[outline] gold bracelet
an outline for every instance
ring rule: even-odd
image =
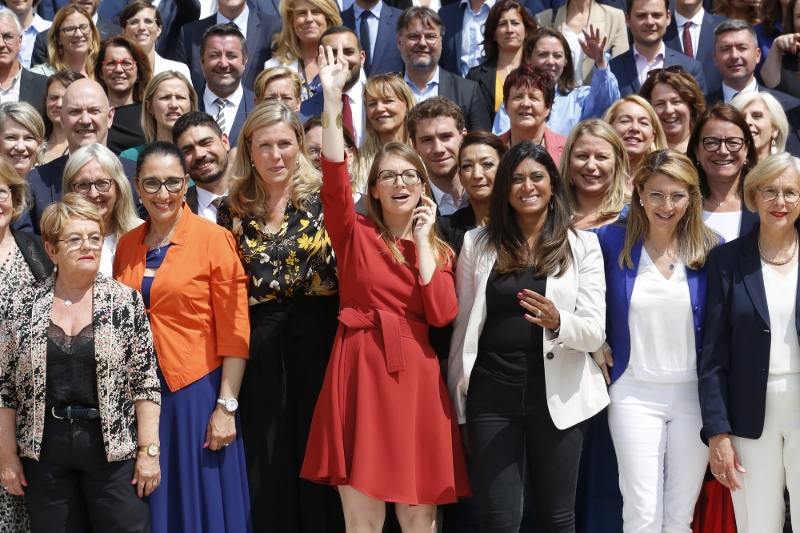
[[[323,129],[327,129],[330,125],[330,121],[329,116],[327,112],[323,111],[321,114],[321,121]],[[343,117],[341,113],[336,117],[335,123],[338,129],[342,130],[343,126]]]

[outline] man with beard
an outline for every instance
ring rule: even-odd
[[[477,83],[466,79],[440,68],[439,63],[442,52],[442,40],[445,30],[442,20],[436,12],[427,7],[413,7],[405,10],[399,18],[396,29],[397,43],[406,68],[405,80],[419,103],[435,96],[442,96],[454,102],[461,108],[468,130],[479,130],[491,131],[492,124]]]
[[[230,147],[227,136],[220,128],[214,118],[203,112],[191,111],[180,117],[173,127],[173,142],[183,153],[194,185],[188,189],[185,199],[192,212],[215,223],[217,219],[217,209],[220,199],[227,193],[229,184],[229,155]]]
[[[255,94],[242,86],[242,77],[249,58],[244,36],[233,24],[217,24],[207,29],[204,33],[200,50],[200,61],[206,85],[199,103],[200,110],[212,115],[223,133],[227,134],[231,147],[236,146],[240,131],[248,114],[255,108]]]
[[[363,91],[366,78],[362,70],[365,59],[365,55],[361,48],[360,42],[355,32],[351,29],[344,26],[334,26],[326,30],[322,35],[319,42],[320,46],[331,48],[336,56],[338,47],[341,43],[343,56],[350,66],[349,76],[343,89],[343,99],[342,122],[352,133],[357,146],[361,147],[365,139],[365,117],[363,95]],[[304,101],[301,105],[301,114],[308,116],[321,116],[324,102],[322,91],[318,91],[314,96]]]

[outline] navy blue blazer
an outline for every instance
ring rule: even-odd
[[[403,11],[384,4],[381,8],[377,38],[373,48],[373,55],[370,59],[369,70],[365,69],[365,74],[369,77],[379,74],[391,72],[405,73],[405,66],[397,45],[396,30],[397,20]],[[341,13],[343,25],[357,32],[354,10],[352,6]]]
[[[759,83],[758,84],[757,92],[765,92],[773,96],[781,105],[786,112],[800,106],[800,100],[792,96],[782,92],[767,88]],[[708,105],[724,101],[724,96],[721,85],[720,86],[719,90],[708,94],[706,99]],[[794,125],[790,124],[794,128]]]
[[[634,245],[631,254],[634,265],[632,269],[625,266],[619,267],[618,259],[623,247],[627,224],[623,221],[599,228],[598,235],[605,265],[607,314],[606,340],[611,348],[615,366],[609,368],[612,384],[620,377],[627,367],[630,359],[631,342],[628,322],[629,308],[643,246],[641,241]],[[697,356],[699,360],[702,351],[704,336],[703,326],[706,312],[707,269],[704,267],[698,270],[686,269],[693,315]]]
[[[252,91],[256,77],[263,69],[265,62],[272,57],[271,44],[273,35],[281,31],[283,21],[278,17],[255,12],[251,10],[248,21],[246,45],[248,52],[248,58],[241,82],[245,89]],[[175,60],[184,63],[189,67],[191,74],[191,81],[199,97],[202,98],[202,93],[206,84],[199,57],[203,33],[210,27],[216,24],[216,14],[204,19],[187,24],[181,29],[176,48],[176,55]]]
[[[758,247],[758,225],[748,233],[712,251],[708,263],[708,285],[706,306],[708,318],[702,356],[698,363],[700,405],[703,421],[701,435],[704,440],[719,434],[728,433],[744,438],[758,439],[763,432],[771,340],[769,314]],[[800,291],[796,296],[796,329],[800,332]]]
[[[62,196],[62,177],[69,155],[64,155],[44,165],[32,169],[27,176],[27,180],[31,196],[30,217],[33,227],[33,232],[38,235],[40,231],[39,222],[44,209],[51,204],[60,200]],[[125,173],[131,183],[135,205],[140,206],[140,201],[135,189],[133,181],[136,171],[136,162],[125,158],[119,158]],[[141,215],[143,210],[139,209]]]
[[[699,37],[697,49],[694,51],[696,60],[702,64],[708,93],[712,93],[721,89],[722,77],[713,60],[714,44],[714,31],[719,24],[728,19],[724,17],[716,16],[705,10]],[[672,17],[663,39],[665,46],[683,54],[682,38],[683,28],[678,29],[674,9],[672,9]]]
[[[231,149],[237,145],[239,134],[247,116],[255,109],[255,97],[254,93],[246,88],[243,88],[244,94],[236,113],[234,122],[231,127],[228,138]],[[206,112],[203,96],[203,93],[198,93],[199,101],[199,111]],[[210,114],[214,115],[219,110],[215,107]]]
[[[610,61],[610,67],[618,81],[621,98],[632,94],[638,94],[641,87],[638,76],[638,72],[633,54],[633,47]],[[685,71],[694,76],[703,94],[708,94],[703,67],[698,61],[670,48],[666,46],[665,51],[664,66],[681,65]]]
[[[200,4],[198,0],[174,0],[170,1],[162,1],[158,7],[162,20],[162,32],[156,43],[156,52],[161,56],[168,59],[175,60],[177,45],[180,32],[183,26],[187,24],[198,20],[200,16]]]

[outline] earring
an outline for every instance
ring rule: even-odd
[[[250,161],[252,169],[253,168],[255,168],[254,162],[253,161],[251,157]]]
[[[644,207],[642,206],[644,206],[642,199],[640,197],[640,206]]]

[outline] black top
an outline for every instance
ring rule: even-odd
[[[99,408],[98,398],[93,324],[89,324],[74,336],[67,335],[60,327],[51,322],[48,331],[46,362],[46,409],[75,406]]]
[[[475,366],[500,379],[515,382],[523,381],[543,370],[543,328],[528,321],[524,316],[527,312],[521,305],[517,294],[526,289],[545,295],[546,278],[534,278],[532,264],[522,273],[499,274],[494,269],[488,279],[486,289],[487,318],[479,342],[478,354]]]
[[[114,154],[119,155],[122,151],[139,146],[146,143],[146,140],[141,125],[142,103],[135,103],[115,108],[113,121],[108,133],[107,146]]]
[[[800,67],[800,61],[797,55],[790,54],[786,54],[782,57],[781,74],[779,84],[773,89],[787,94],[796,98],[800,98],[800,79],[798,79],[798,70]]]

